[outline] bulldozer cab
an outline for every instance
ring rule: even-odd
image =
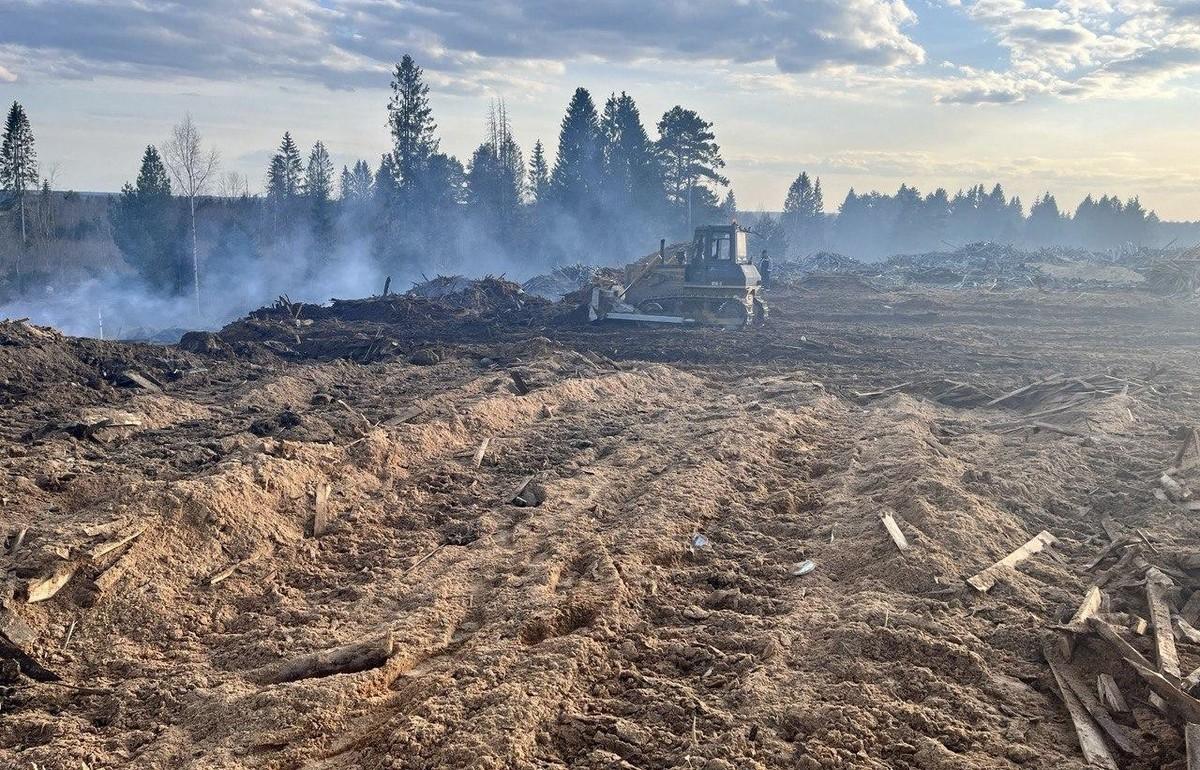
[[[692,263],[712,263],[749,264],[747,232],[734,223],[733,225],[704,226],[696,229],[693,246]]]

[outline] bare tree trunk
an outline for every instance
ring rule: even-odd
[[[198,251],[195,210],[195,199],[192,195],[189,199],[191,221],[193,276],[196,311],[198,321],[201,311],[201,301],[198,264]]]
[[[20,214],[22,248],[27,243],[25,207],[25,200],[23,194],[18,194]]]

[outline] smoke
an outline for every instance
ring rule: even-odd
[[[340,243],[327,250],[319,248],[307,234],[285,238],[261,250],[248,246],[216,254],[216,225],[210,225],[202,239],[201,302],[199,314],[191,289],[179,296],[164,296],[148,287],[133,270],[122,267],[72,281],[44,282],[0,305],[0,318],[27,318],[35,324],[52,326],[71,335],[94,338],[147,340],[171,344],[188,330],[216,330],[285,294],[294,302],[324,304],[335,298],[356,298],[380,295],[388,277],[392,293],[403,293],[413,285],[440,274],[460,274],[473,278],[496,274],[520,282],[545,269],[523,254],[516,254],[467,219],[450,234],[441,249],[421,248],[426,257],[413,263],[389,268],[380,265],[369,236]]]

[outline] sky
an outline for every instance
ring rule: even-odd
[[[778,210],[791,180],[803,169],[822,178],[827,210],[834,211],[848,189],[894,191],[903,181],[925,191],[999,182],[1027,203],[1047,189],[1068,207],[1089,193],[1136,196],[1166,219],[1200,220],[1200,98],[1200,0],[502,0],[88,0],[3,0],[0,4],[0,102],[20,101],[31,118],[43,171],[57,188],[111,192],[135,176],[144,146],[163,142],[175,122],[189,112],[228,170],[247,175],[252,190],[261,190],[269,157],[287,129],[304,148],[323,140],[339,166],[364,157],[374,166],[389,144],[384,122],[391,69],[408,52],[426,71],[443,150],[465,160],[483,137],[490,103],[503,98],[526,155],[539,138],[553,154],[559,122],[575,86],[587,87],[599,103],[611,92],[627,91],[636,99],[649,130],[664,112],[679,103],[713,122],[740,208]]]

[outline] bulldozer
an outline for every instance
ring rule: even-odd
[[[669,247],[661,240],[659,251],[625,267],[623,284],[593,287],[588,312],[592,322],[610,320],[656,323],[714,325],[731,328],[765,323],[768,313],[760,273],[751,262],[748,250],[748,231],[735,224],[697,227],[692,242]]]

